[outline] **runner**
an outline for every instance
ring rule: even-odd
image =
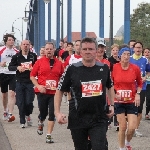
[[[119,49],[119,45],[117,44],[113,44],[111,47],[111,57],[108,58],[108,60],[110,63],[110,70],[112,73],[113,69],[113,65],[120,62],[120,60],[118,56]],[[119,123],[118,123],[116,115],[114,113],[114,126],[116,127],[116,131],[119,131]]]
[[[54,44],[49,42],[50,43],[46,43],[45,48],[45,56],[47,57],[44,57],[38,60],[33,67],[33,70],[31,71],[30,78],[33,83],[36,87],[37,95],[39,103],[39,108],[40,112],[38,124],[38,129],[37,131],[39,135],[42,135],[43,134],[43,130],[44,122],[46,118],[47,114],[49,116],[48,121],[48,125],[46,138],[46,142],[49,143],[53,143],[53,140],[51,134],[53,130],[54,124],[54,118],[55,120],[54,111],[54,96],[58,82],[63,72],[63,68],[62,64],[59,60],[54,57]],[[36,80],[36,76],[38,77],[38,81]]]
[[[113,115],[114,111],[113,103],[114,99],[114,94],[113,96],[114,91],[110,77],[110,73],[109,69],[107,65],[96,61],[97,46],[97,42],[92,38],[84,38],[81,42],[81,55],[83,59],[79,62],[71,65],[66,68],[66,70],[61,78],[58,86],[58,90],[56,91],[54,103],[55,107],[55,113],[58,123],[63,124],[67,123],[66,116],[60,112],[60,106],[63,92],[71,92],[72,98],[69,102],[69,108],[68,127],[71,131],[71,133],[74,144],[75,149],[82,150],[87,150],[88,140],[89,135],[91,141],[93,150],[104,150],[106,141],[107,119],[107,115],[110,117]],[[110,112],[108,115],[106,111],[106,88],[108,88],[108,92],[111,98],[110,101],[111,101]]]
[[[71,64],[76,63],[82,60],[82,56],[80,54],[81,47],[80,46],[81,40],[76,40],[74,46],[75,54],[70,55],[67,57],[65,63],[64,61],[64,65],[65,69],[67,65]]]
[[[119,130],[118,135],[120,150],[132,150],[132,147],[130,146],[130,142],[136,128],[138,111],[138,107],[140,104],[140,94],[142,86],[142,82],[140,70],[137,65],[131,64],[129,63],[130,59],[130,52],[131,52],[129,48],[123,48],[119,51],[119,55],[121,59],[120,63],[115,64],[113,68],[112,79],[113,77],[114,84],[114,88],[116,92],[116,96],[115,105],[116,109],[115,112],[117,115],[117,119],[119,123]],[[128,121],[128,128],[125,116],[126,115],[127,115]],[[125,136],[125,134],[126,135],[126,139]]]
[[[147,74],[146,77],[146,85],[147,83],[146,88],[146,111],[145,118],[146,120],[150,120],[150,114],[149,116],[150,108],[150,74]],[[148,62],[150,68],[150,48],[145,48],[143,51],[143,55],[147,58],[149,63]]]
[[[103,40],[99,40],[102,38],[97,38],[96,40],[98,44],[98,48],[97,53],[96,60],[100,62],[108,65],[109,68],[110,66],[110,62],[106,59],[104,57],[106,45],[104,41]]]
[[[59,58],[59,51],[63,49],[64,47],[64,41],[65,40],[61,39],[59,45],[59,47],[55,50],[54,55],[56,58]]]
[[[30,126],[32,125],[32,120],[31,122],[30,113],[31,115],[33,110],[34,92],[33,85],[31,81],[30,80],[30,70],[32,69],[32,65],[36,62],[37,58],[36,54],[31,52],[30,51],[30,44],[28,40],[23,40],[21,43],[21,51],[17,54],[13,56],[9,65],[9,70],[12,71],[16,71],[16,95],[17,105],[19,110],[20,120],[20,126],[21,128],[25,128],[25,124],[27,121],[27,125]]]
[[[1,84],[2,100],[4,109],[3,120],[8,120],[8,122],[11,122],[15,120],[15,116],[11,114],[13,114],[14,106],[16,102],[15,95],[15,89],[16,85],[15,80],[15,76],[16,72],[14,71],[10,71],[8,70],[8,66],[12,56],[19,52],[17,49],[13,48],[15,40],[15,38],[14,36],[10,34],[6,34],[3,38],[4,44],[5,42],[5,46],[0,47],[0,76]],[[8,90],[8,84],[9,86],[9,93]],[[9,94],[9,99],[8,96],[8,92]]]
[[[46,46],[42,46],[40,50],[40,56],[37,57],[37,59],[38,59],[42,58],[45,54],[44,55],[45,47]]]
[[[146,59],[143,55],[142,57],[143,44],[140,42],[136,42],[133,46],[134,52],[135,52],[130,58],[130,63],[132,63],[136,65],[140,68],[141,72],[142,82],[143,80],[143,85],[142,90],[140,94],[140,105],[138,109],[137,127],[135,131],[135,136],[139,137],[143,136],[138,130],[138,128],[140,124],[141,118],[142,120],[142,115],[143,105],[145,100],[146,94],[146,72],[150,72],[147,57]]]
[[[65,62],[67,57],[68,57],[68,56],[73,54],[73,43],[69,42],[68,41],[66,51],[63,52],[61,57],[63,62]]]

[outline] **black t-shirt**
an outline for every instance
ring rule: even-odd
[[[112,55],[109,59],[108,57],[108,61],[110,62],[110,70],[113,71],[113,65],[120,62],[121,61],[116,60]]]
[[[95,62],[97,63],[92,67],[87,67],[82,64],[82,62],[78,62],[67,67],[67,68],[60,80],[58,87],[58,90],[62,91],[69,92],[71,91],[71,95],[72,99],[69,102],[69,111],[68,124],[68,128],[72,129],[75,128],[85,128],[90,127],[99,123],[107,120],[106,111],[106,87],[111,89],[112,85],[112,82],[110,78],[110,72],[108,66],[99,62]]]
[[[69,52],[68,51],[64,51],[62,54],[61,58],[62,58],[63,61],[64,59],[64,62],[69,55]]]

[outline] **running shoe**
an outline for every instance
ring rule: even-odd
[[[5,112],[3,114],[3,119],[4,121],[8,120],[8,114],[9,113]]]
[[[27,126],[32,126],[32,121],[30,116],[26,116],[27,124]]]
[[[40,136],[41,135],[43,134],[43,130],[44,124],[39,121],[38,123],[38,127],[37,132]]]
[[[20,127],[21,128],[25,129],[23,128],[25,128],[25,124],[21,124]]]
[[[119,126],[116,126],[116,131],[119,131]]]
[[[112,129],[111,128],[111,124],[109,125],[108,126],[108,130]]]
[[[126,150],[132,150],[132,147],[129,145],[130,146],[126,146]]]
[[[134,135],[134,137],[142,137],[143,136],[142,133],[140,133],[136,128]]]
[[[150,120],[150,116],[149,115],[145,115],[145,120]]]
[[[15,116],[11,114],[8,114],[8,122],[11,122],[15,120]]]
[[[53,138],[52,139],[51,135],[47,135],[46,138],[46,143],[54,143]]]

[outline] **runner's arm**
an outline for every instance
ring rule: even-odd
[[[8,69],[11,71],[16,71],[18,66],[17,56],[15,55],[13,56],[12,57],[11,62],[9,64]]]

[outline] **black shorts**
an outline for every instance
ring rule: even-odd
[[[1,82],[1,92],[4,93],[8,92],[8,84],[9,86],[9,90],[15,91],[16,85],[16,75],[12,74],[5,74],[6,78],[8,79]]]
[[[134,105],[136,104],[132,103],[115,103],[115,108],[116,106],[115,113],[116,115],[119,114],[123,113],[128,114],[133,114],[138,115],[138,107]]]

